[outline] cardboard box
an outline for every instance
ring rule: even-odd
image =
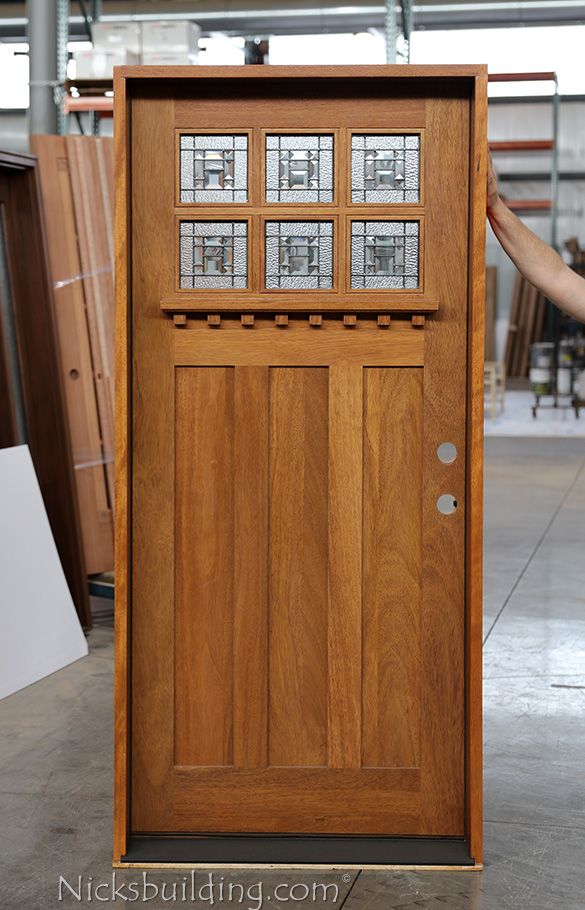
[[[137,55],[141,54],[141,23],[133,21],[122,21],[118,22],[95,22],[92,27],[93,50],[107,51],[118,50],[125,50]]]
[[[93,49],[74,52],[74,59],[76,67],[76,79],[111,79],[113,75],[113,67],[121,65],[132,65],[140,63],[139,55],[123,49],[106,51]]]
[[[198,50],[198,42],[201,32],[200,27],[190,20],[159,20],[142,22],[142,49],[143,57],[152,53],[187,54],[196,54]]]
[[[163,66],[167,65],[171,66],[192,65],[197,65],[197,53],[191,53],[181,52],[177,53],[159,52],[147,52],[142,54],[142,62],[144,65],[159,66]]]

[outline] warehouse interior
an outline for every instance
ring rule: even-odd
[[[488,68],[488,143],[503,200],[574,271],[585,278],[585,3],[580,0],[391,0],[383,2],[218,3],[213,0],[1,0],[0,5],[0,561],[3,577],[0,605],[0,908],[12,910],[115,900],[112,887],[113,676],[116,581],[114,570],[114,66],[144,66],[423,65],[486,64]],[[585,328],[552,304],[517,271],[488,224],[486,246],[484,412],[485,453],[483,606],[484,856],[483,871],[396,869],[215,869],[215,877],[249,888],[243,905],[259,910],[263,902],[315,905],[309,890],[277,895],[275,885],[337,884],[334,905],[349,910],[393,908],[580,910],[585,888],[585,786],[583,768],[585,665],[585,607],[583,553],[585,534]],[[149,870],[153,888],[180,883],[185,870]],[[141,870],[115,869],[117,886],[143,880]],[[160,889],[152,905],[166,907]],[[104,898],[91,890],[102,882]],[[209,893],[195,903],[214,903]]]

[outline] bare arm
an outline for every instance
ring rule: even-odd
[[[495,173],[490,159],[488,169],[487,202],[487,214],[494,233],[505,251],[521,273],[552,302],[579,321],[585,322],[585,280],[573,271],[569,267],[554,250],[527,228],[508,208],[500,197]]]

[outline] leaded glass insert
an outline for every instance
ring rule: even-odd
[[[420,135],[352,135],[352,162],[351,167],[352,203],[418,203],[420,199]]]
[[[182,221],[180,227],[180,288],[185,289],[235,289],[247,287],[247,222],[191,221]]]
[[[417,288],[419,283],[419,221],[353,221],[351,227],[351,288],[372,290],[377,289],[402,289]]]
[[[279,135],[271,134],[266,137],[266,202],[293,203],[329,203],[333,201],[333,135]]]
[[[246,203],[248,198],[247,182],[248,178],[248,139],[246,135],[180,135],[180,203]]]
[[[270,221],[266,223],[266,240],[265,244],[266,264],[266,287],[270,289],[330,289],[333,284],[333,223],[329,221],[297,222]]]

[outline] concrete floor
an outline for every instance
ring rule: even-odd
[[[581,910],[585,905],[585,443],[581,440],[488,439],[486,490],[485,704],[485,817],[486,863],[484,873],[363,873],[343,878],[342,874],[225,872],[225,879],[252,887],[239,907],[260,910],[258,882],[263,881],[265,907],[275,883],[329,881],[339,884],[339,898],[333,906],[354,910],[391,908],[437,910]],[[106,623],[91,632],[91,656],[0,703],[0,910],[47,910],[80,905],[67,891],[59,902],[58,875],[63,875],[71,885],[111,882],[112,629]],[[182,883],[181,873],[151,876],[152,883]],[[141,880],[139,871],[119,872],[117,883]],[[110,886],[100,892],[103,902],[113,899]],[[170,906],[159,898],[148,903],[152,907]],[[272,895],[272,907],[286,903]],[[294,904],[316,907],[311,899]]]

